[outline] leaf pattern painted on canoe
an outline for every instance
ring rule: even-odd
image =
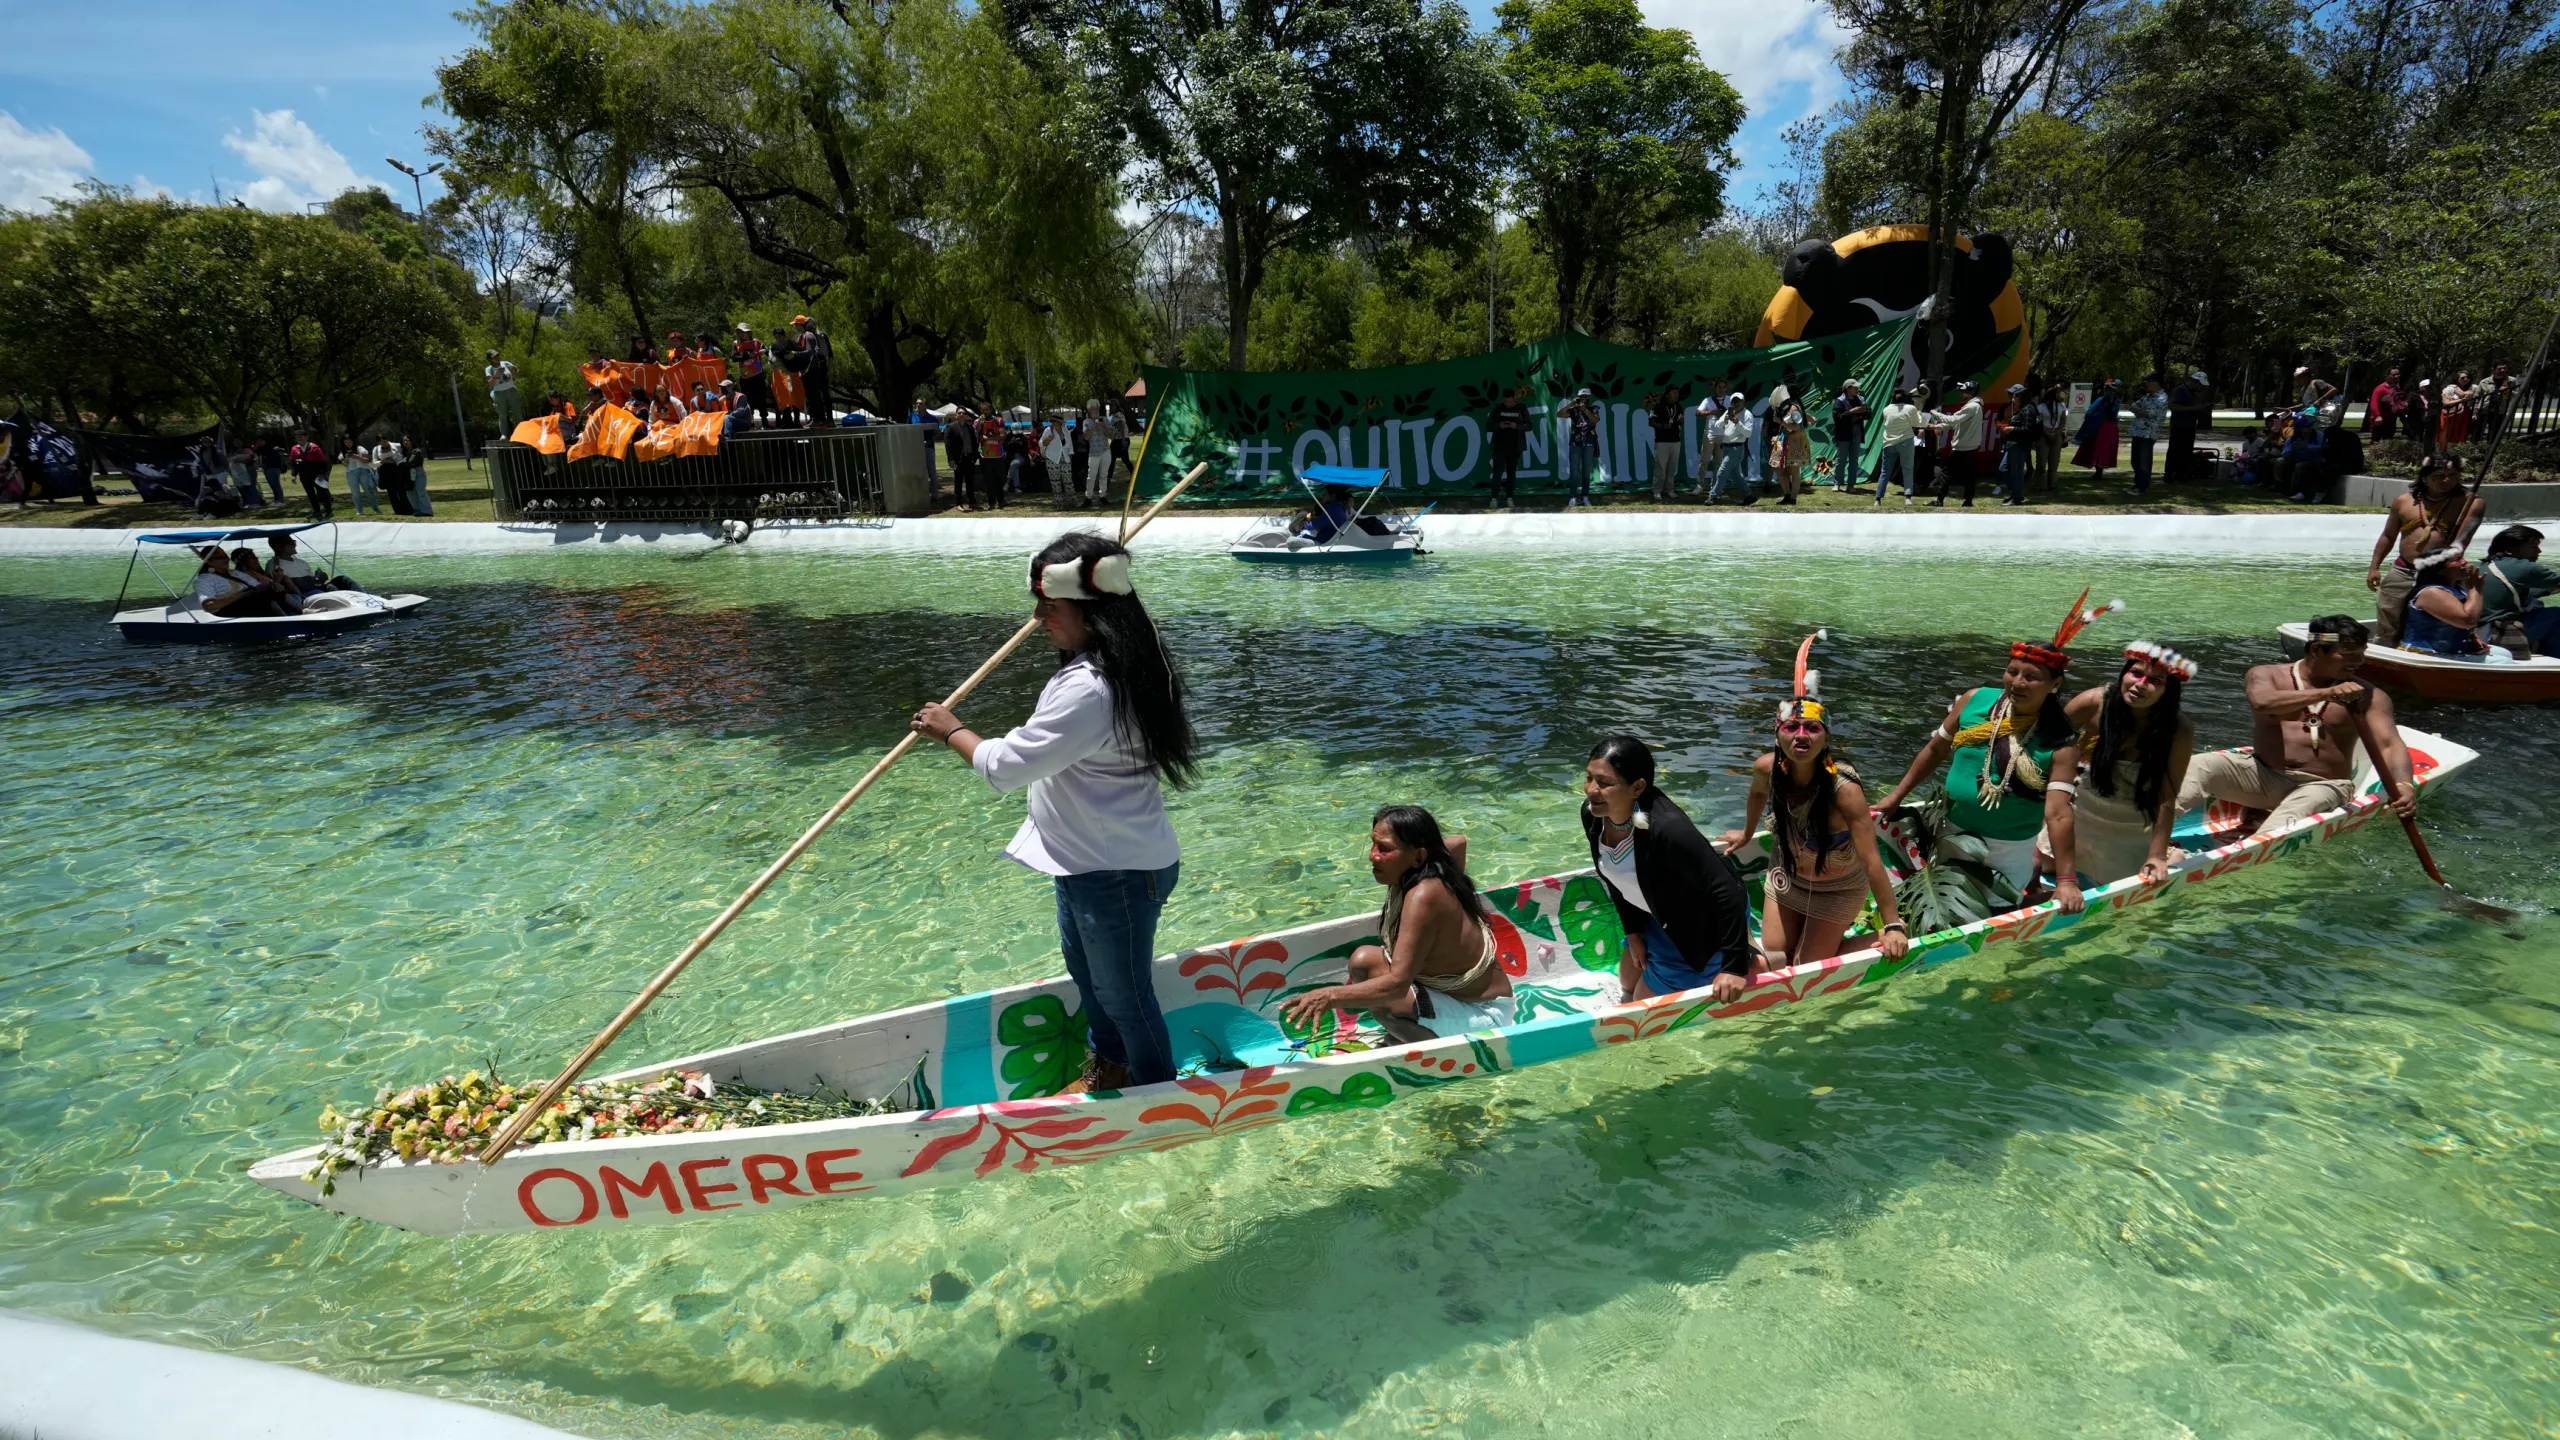
[[[1013,1086],[1007,1099],[1021,1101],[1055,1094],[1082,1070],[1087,1051],[1088,1018],[1082,1010],[1069,1014],[1060,995],[1038,994],[1005,1009],[997,1020],[997,1040],[1005,1049],[999,1068],[1000,1077]]]

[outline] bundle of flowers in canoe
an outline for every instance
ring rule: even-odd
[[[522,1137],[520,1145],[737,1129],[886,1113],[904,1107],[898,1096],[866,1101],[823,1089],[814,1095],[762,1090],[734,1083],[718,1084],[701,1071],[671,1071],[647,1080],[583,1082],[563,1094]],[[398,1090],[385,1086],[369,1105],[347,1110],[326,1106],[319,1121],[325,1138],[314,1167],[303,1178],[331,1195],[336,1173],[393,1160],[454,1164],[473,1156],[541,1089],[539,1085],[520,1087],[474,1071]]]

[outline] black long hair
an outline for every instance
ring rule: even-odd
[[[1659,792],[1655,757],[1647,744],[1636,737],[1625,735],[1609,735],[1593,746],[1587,758],[1604,760],[1625,781],[1643,780],[1647,786],[1637,801],[1639,809],[1650,808]]]
[[[2147,816],[2156,812],[2166,787],[2172,746],[2180,724],[2184,680],[2174,674],[2164,676],[2164,692],[2151,708],[2138,742],[2134,803],[2138,811]],[[2115,797],[2116,769],[2138,723],[2138,713],[2123,696],[2121,680],[2135,663],[2130,657],[2114,682],[2105,687],[2097,743],[2092,756],[2090,783],[2102,796]]]
[[[1381,933],[1389,931],[1393,919],[1400,913],[1402,902],[1417,884],[1434,879],[1446,886],[1467,915],[1480,915],[1482,908],[1476,887],[1446,843],[1442,830],[1433,814],[1420,806],[1386,805],[1375,811],[1371,828],[1384,823],[1401,846],[1422,850],[1424,858],[1403,876],[1399,884],[1391,887],[1380,917]]]
[[[1827,855],[1837,832],[1831,823],[1839,778],[1828,762],[1835,761],[1827,728],[1823,748],[1818,754],[1806,820],[1811,833],[1803,838],[1793,834],[1790,816],[1792,776],[1783,745],[1773,743],[1771,775],[1771,825],[1778,843],[1778,863],[1793,869],[1793,847],[1799,842],[1808,844],[1814,853],[1814,873],[1827,870]]]
[[[1066,601],[1080,607],[1091,638],[1089,650],[1111,693],[1115,729],[1123,739],[1135,739],[1158,775],[1178,788],[1189,784],[1197,772],[1196,739],[1183,705],[1185,688],[1156,627],[1140,599],[1134,593]],[[1071,560],[1083,567],[1089,560],[1128,553],[1122,545],[1091,532],[1073,532],[1060,536],[1036,556],[1033,571]],[[1061,653],[1062,667],[1077,657]]]

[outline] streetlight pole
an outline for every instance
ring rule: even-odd
[[[443,162],[432,163],[422,170],[413,167],[397,158],[386,157],[387,164],[412,179],[417,202],[417,212],[423,246],[431,267],[433,256],[433,236],[423,197],[423,178],[443,170]],[[461,451],[468,471],[473,465],[464,411],[459,392],[458,371],[450,379]]]

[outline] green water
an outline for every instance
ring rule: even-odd
[[[373,585],[433,593],[431,612],[357,638],[238,654],[127,647],[100,622],[120,564],[16,560],[0,570],[0,1305],[489,1405],[593,1436],[957,1435],[2539,1436],[2560,1427],[2560,977],[2554,970],[2560,846],[2542,833],[2560,756],[2553,711],[2411,710],[2485,759],[2429,805],[2439,858],[2469,888],[2528,910],[2504,933],[2446,915],[2384,827],[2077,944],[1957,963],[1844,1006],[1561,1063],[1396,1106],[1073,1171],[741,1221],[592,1235],[430,1240],[339,1219],[250,1185],[250,1161],[310,1141],[320,1104],[450,1068],[551,1068],[1021,615],[1014,560],[759,555],[748,551],[368,561]],[[1480,874],[1519,877],[1579,863],[1573,780],[1592,737],[1622,727],[1654,739],[1677,797],[1708,823],[1730,824],[1794,639],[1818,623],[1847,752],[1889,781],[1958,686],[1990,677],[2011,634],[2044,631],[2083,582],[2132,602],[2109,638],[2163,637],[2207,666],[2189,701],[2209,742],[2244,739],[2237,669],[2273,655],[2270,626],[2360,598],[2355,568],[1836,561],[1826,567],[1648,552],[1523,560],[1452,554],[1398,575],[1267,574],[1211,557],[1149,560],[1141,579],[1194,683],[1208,774],[1173,811],[1187,853],[1166,939],[1219,938],[1372,907],[1363,828],[1376,803],[1418,799],[1471,835]],[[904,764],[657,1006],[614,1056],[629,1064],[1051,971],[1048,891],[997,856],[1020,811],[932,752]],[[1045,664],[1018,659],[963,712],[993,726],[1026,714]]]

